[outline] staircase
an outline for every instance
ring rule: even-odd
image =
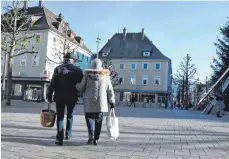
[[[222,87],[222,92],[224,92],[228,86],[229,84],[229,75],[226,81],[225,81]]]
[[[229,67],[221,76],[209,90],[200,100],[196,106],[192,108],[194,109],[192,110],[197,110],[200,106],[200,105],[202,102],[211,92],[217,85],[227,74],[229,71]],[[223,93],[225,91],[229,83],[229,76],[228,76],[226,81],[224,83],[222,89]]]

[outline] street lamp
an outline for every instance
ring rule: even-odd
[[[99,37],[99,33],[96,41],[97,45],[97,58],[100,56],[98,55],[99,53],[99,46],[101,38]]]

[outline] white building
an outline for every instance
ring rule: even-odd
[[[60,59],[54,54],[58,52],[57,50],[63,50],[63,42],[65,38],[66,29],[67,27],[67,37],[72,39],[69,43],[70,47],[69,51],[73,51],[75,55],[84,57],[82,60],[85,67],[90,63],[90,58],[92,54],[90,50],[85,46],[81,37],[76,35],[68,26],[61,14],[57,15],[42,5],[42,1],[39,1],[39,5],[35,7],[27,7],[26,1],[24,7],[28,10],[27,14],[31,16],[33,25],[31,29],[29,34],[35,34],[35,38],[27,42],[27,49],[34,47],[34,51],[38,51],[38,54],[26,54],[19,56],[13,58],[13,74],[12,97],[13,99],[30,100],[36,100],[36,91],[39,87],[43,90],[43,94],[46,95],[46,90],[52,76],[54,68],[58,65],[47,59],[50,59],[60,64]],[[1,69],[3,74],[4,56],[4,51],[2,54]]]

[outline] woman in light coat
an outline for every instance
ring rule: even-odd
[[[103,114],[104,112],[108,112],[108,104],[110,104],[111,108],[114,108],[115,100],[114,93],[110,78],[110,71],[102,68],[102,61],[97,58],[91,61],[91,69],[89,69],[85,70],[84,75],[84,76],[81,82],[76,85],[76,88],[83,93],[84,93],[84,104],[85,118],[88,130],[89,137],[88,142],[88,144],[92,144],[97,145],[98,143],[99,138],[102,126]],[[95,126],[95,131],[94,128],[94,124]]]

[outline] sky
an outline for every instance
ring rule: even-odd
[[[207,75],[209,79],[212,72],[210,67],[213,57],[216,57],[216,48],[213,43],[217,41],[217,37],[221,37],[220,28],[224,26],[229,16],[229,2],[208,2],[204,1],[185,2],[179,1],[173,2],[169,1],[165,2],[161,1],[141,2],[123,2],[119,1],[113,2],[92,2],[86,1],[82,2],[76,1],[44,1],[43,4],[52,11],[57,14],[61,13],[69,24],[71,28],[77,35],[82,37],[86,46],[94,53],[96,53],[97,49],[96,39],[99,33],[101,38],[100,49],[115,33],[122,32],[124,26],[128,32],[140,32],[143,27],[146,35],[164,55],[172,59],[173,74],[175,74],[183,58],[188,54],[192,57],[192,63],[197,67],[197,77],[203,82],[206,78]],[[38,0],[36,1],[30,1],[28,6],[34,6],[38,5]]]

